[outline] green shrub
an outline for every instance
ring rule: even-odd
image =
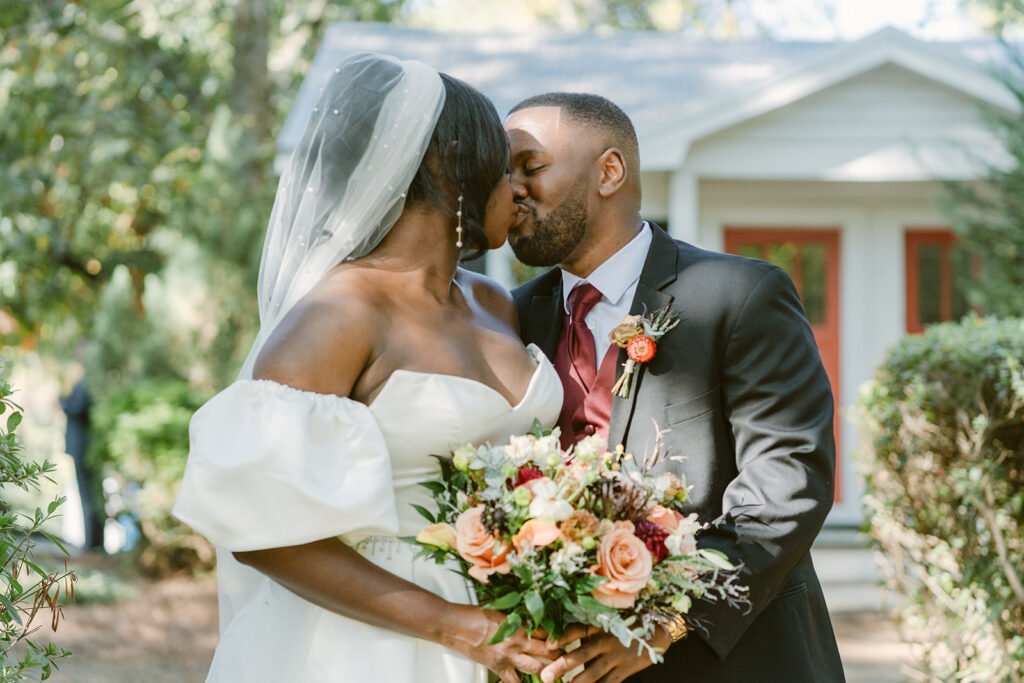
[[[865,510],[873,542],[880,552],[888,586],[908,598],[899,615],[905,638],[918,645],[917,664],[928,680],[1024,681],[1024,474],[1024,321],[1016,319],[982,319],[971,316],[961,322],[933,326],[922,335],[904,337],[864,389],[857,410],[866,439],[862,454],[866,480]]]
[[[213,568],[215,558],[213,546],[171,516],[171,512],[184,471],[188,450],[188,426],[192,414],[208,397],[192,390],[186,382],[178,380],[143,381],[113,393],[95,406],[92,417],[92,444],[89,455],[92,465],[121,482],[123,492],[135,483],[138,488],[135,494],[122,496],[126,510],[138,520],[141,539],[137,549],[141,568],[155,575],[184,570],[194,571]],[[109,511],[116,515],[123,511]]]
[[[62,590],[64,598],[74,595],[73,584],[76,576],[66,567],[50,573],[32,560],[37,537],[46,537],[67,555],[61,543],[42,528],[54,517],[65,499],[57,497],[49,503],[45,511],[37,508],[30,514],[13,511],[5,500],[9,487],[38,490],[40,482],[56,470],[48,460],[38,464],[21,458],[21,446],[15,432],[22,419],[22,410],[11,398],[13,391],[9,383],[0,380],[0,507],[0,681],[46,680],[57,666],[57,661],[72,654],[52,643],[38,644],[32,637],[43,617],[55,631],[61,615]],[[4,366],[0,360],[0,373]]]

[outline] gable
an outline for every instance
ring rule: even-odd
[[[980,119],[981,102],[961,91],[891,63],[857,75],[797,101],[692,143],[686,165],[704,178],[782,178],[804,180],[882,181],[893,180],[927,180],[942,176],[972,177],[977,170],[965,150],[990,156],[997,147]]]

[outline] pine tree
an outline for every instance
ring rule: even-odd
[[[941,202],[941,207],[960,238],[964,249],[980,258],[981,266],[978,275],[966,283],[970,300],[988,315],[1005,316],[1024,316],[1024,56],[1006,43],[1010,67],[1004,75],[1005,84],[1018,103],[1018,112],[985,109],[984,115],[990,129],[1005,151],[1005,158],[994,161],[978,159],[985,171],[980,181],[948,181],[944,183],[947,191]]]

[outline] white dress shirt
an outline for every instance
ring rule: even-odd
[[[581,282],[587,282],[601,292],[602,298],[584,318],[594,337],[598,368],[610,346],[609,334],[629,312],[652,240],[652,230],[645,221],[638,235],[595,269],[585,280],[562,269],[562,289],[564,310],[569,314],[568,297],[574,287]]]

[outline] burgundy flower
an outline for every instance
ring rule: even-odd
[[[665,540],[668,536],[669,532],[658,524],[645,520],[636,523],[634,533],[638,538],[642,540],[652,555],[655,562],[659,562],[670,554],[665,544]]]
[[[519,470],[515,484],[515,488],[529,481],[536,479],[543,478],[544,475],[539,468],[531,466],[522,466]]]

